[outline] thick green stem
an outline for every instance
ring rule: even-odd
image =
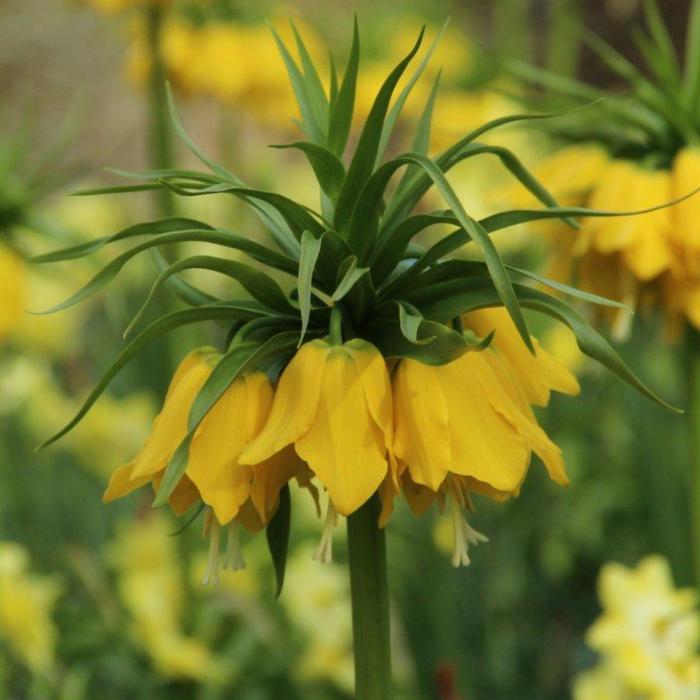
[[[169,168],[173,166],[173,152],[170,123],[167,105],[166,82],[166,73],[161,48],[163,9],[157,2],[149,5],[145,11],[147,16],[149,57],[151,69],[149,79],[150,101],[150,152],[151,166],[156,169]],[[170,216],[174,214],[174,202],[173,193],[166,189],[154,190],[158,206],[163,216]]]
[[[385,532],[377,526],[381,508],[379,498],[375,496],[347,519],[354,644],[356,700],[392,700],[389,608]]]
[[[691,478],[690,487],[690,495],[692,540],[695,583],[700,588],[700,333],[693,328],[689,327],[686,332],[687,338],[687,375],[688,399],[687,420],[689,435]]]

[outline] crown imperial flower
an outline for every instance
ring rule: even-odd
[[[104,498],[111,501],[149,483],[156,489],[155,505],[169,502],[178,513],[200,501],[205,507],[205,530],[211,542],[207,580],[216,580],[220,566],[221,526],[229,528],[224,565],[243,567],[237,526],[256,532],[265,528],[281,586],[290,527],[289,481],[295,479],[316,497],[315,481],[329,494],[324,529],[316,558],[328,562],[338,516],[348,516],[348,527],[371,514],[373,531],[388,522],[398,495],[419,515],[433,503],[448,504],[455,535],[454,565],[469,564],[468,545],[486,540],[465,519],[474,492],[501,501],[518,493],[534,452],[557,483],[567,483],[562,454],[538,424],[531,406],[546,406],[552,391],[576,394],[577,380],[532,338],[522,309],[543,313],[573,329],[581,350],[657,401],[600,335],[568,303],[544,290],[544,286],[607,308],[616,303],[504,264],[490,233],[527,221],[561,219],[573,227],[573,216],[599,217],[600,212],[562,207],[508,148],[482,143],[479,137],[504,125],[544,115],[499,117],[473,130],[435,157],[428,154],[435,89],[429,90],[417,129],[414,150],[386,158],[403,107],[437,44],[438,36],[400,92],[396,87],[423,43],[423,34],[382,83],[348,156],[359,70],[359,35],[357,27],[343,78],[333,72],[326,88],[300,34],[292,27],[300,65],[279,36],[275,36],[295,90],[305,139],[288,145],[304,154],[319,185],[318,211],[280,193],[254,188],[200,151],[187,134],[170,100],[173,124],[186,145],[209,169],[205,172],[171,169],[133,175],[137,183],[83,194],[162,189],[187,197],[227,195],[238,198],[258,216],[268,238],[244,235],[190,218],[170,217],[131,226],[110,237],[35,258],[38,263],[69,260],[138,236],[145,240],[120,254],[74,295],[51,310],[64,309],[99,291],[134,257],[149,250],[160,272],[146,301],[126,332],[130,341],[72,421],[52,441],[71,429],[91,407],[112,377],[148,343],[185,325],[216,321],[230,330],[220,350],[200,349],[182,360],[143,451],[113,475]],[[540,208],[502,211],[479,220],[469,215],[444,174],[460,162],[485,154],[493,155],[539,201]],[[187,281],[182,274],[195,269],[218,273],[236,281],[247,294],[223,300]],[[159,317],[137,333],[150,300],[167,285],[188,307]],[[159,251],[163,245],[206,242],[218,253],[185,257],[169,263]],[[417,246],[415,237],[436,224],[451,228],[431,246]],[[427,210],[425,194],[434,189],[444,202],[445,209]],[[466,245],[476,253],[468,260],[459,254]],[[350,544],[351,561],[359,551]]]

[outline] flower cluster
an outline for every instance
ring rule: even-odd
[[[107,14],[116,14],[135,9],[154,6],[170,4],[171,0],[83,0],[89,5],[98,11]]]
[[[570,205],[610,211],[623,204],[627,208],[635,210],[654,207],[669,201],[681,199],[674,207],[649,212],[645,217],[622,217],[614,219],[584,219],[580,232],[574,237],[562,235],[561,227],[551,223],[544,228],[551,241],[550,275],[560,279],[575,279],[584,288],[609,298],[620,300],[631,308],[662,307],[668,330],[675,335],[686,321],[700,329],[700,239],[698,228],[700,210],[694,197],[682,199],[696,189],[700,179],[700,151],[694,147],[686,147],[677,153],[670,168],[652,168],[637,161],[611,156],[594,144],[567,146],[533,169],[559,200]],[[623,309],[604,309],[600,315],[607,319],[618,337],[625,337],[632,316]],[[532,205],[528,198],[515,196],[522,206]]]
[[[230,105],[243,110],[262,126],[288,129],[294,109],[294,95],[285,74],[284,64],[276,49],[274,39],[266,24],[249,24],[218,19],[196,24],[175,12],[166,17],[162,27],[161,49],[166,72],[170,81],[182,94],[212,97],[223,104]],[[151,69],[146,28],[141,22],[135,22],[131,29],[131,50],[127,70],[130,78],[139,85],[147,82]],[[304,24],[303,31],[311,56],[319,57],[321,43],[311,28]],[[294,38],[289,35],[281,28],[284,38]]]
[[[203,641],[186,635],[181,630],[184,602],[184,594],[175,542],[169,535],[167,520],[161,517],[149,517],[123,527],[110,547],[110,560],[118,574],[118,588],[120,597],[130,616],[133,636],[149,655],[159,673],[165,678],[217,681],[225,675],[223,664],[215,657]]]
[[[629,85],[629,94],[611,96],[576,81],[563,81],[542,71],[516,65],[515,72],[557,94],[587,100],[605,98],[604,102],[571,115],[562,129],[553,129],[566,145],[534,170],[554,194],[569,205],[601,210],[625,208],[631,210],[651,209],[670,201],[678,201],[675,207],[657,209],[642,217],[585,219],[578,236],[553,236],[552,268],[558,279],[576,280],[582,287],[624,302],[630,308],[660,307],[669,331],[675,336],[688,324],[700,329],[700,271],[698,252],[700,245],[700,208],[697,197],[688,197],[700,186],[700,121],[698,115],[700,80],[695,53],[697,30],[700,25],[700,12],[696,6],[688,19],[687,57],[683,70],[654,1],[645,4],[649,34],[638,32],[634,38],[647,63],[648,75],[640,71],[598,37],[584,32],[582,39]],[[626,337],[631,318],[625,311],[606,309],[604,314],[618,337]],[[522,204],[531,200],[520,195],[515,198]]]
[[[574,688],[574,700],[601,698],[612,700],[689,700],[700,697],[700,614],[697,610],[697,593],[691,589],[675,589],[668,563],[660,556],[648,556],[633,569],[611,562],[602,569],[599,581],[599,595],[604,611],[587,632],[587,643],[602,656],[597,667],[583,673],[577,678]]]
[[[530,354],[505,312],[495,309],[471,312],[463,317],[464,327],[477,334],[497,331],[492,344],[482,352],[467,353],[451,363],[435,367],[405,358],[390,368],[376,347],[360,338],[336,344],[320,339],[303,344],[281,374],[275,390],[264,372],[249,372],[233,382],[205,416],[193,436],[185,471],[170,495],[170,505],[180,515],[201,499],[212,511],[208,527],[230,526],[228,550],[223,565],[236,569],[243,565],[236,524],[254,533],[268,523],[278,507],[280,490],[292,477],[306,485],[314,475],[328,492],[327,528],[318,557],[330,558],[331,534],[337,515],[349,516],[377,492],[383,503],[380,525],[387,523],[396,494],[403,492],[415,513],[422,513],[436,499],[449,502],[454,524],[454,565],[468,564],[468,543],[480,539],[462,518],[464,509],[471,509],[470,493],[477,492],[502,500],[518,493],[534,452],[542,459],[552,479],[563,486],[567,481],[561,452],[537,424],[531,405],[547,405],[551,389],[575,395],[579,385],[565,367],[537,345],[536,354]],[[104,500],[119,498],[148,483],[157,489],[167,465],[187,433],[187,418],[196,396],[222,356],[207,348],[190,353],[178,367],[148,441],[137,457],[112,475]],[[212,537],[212,578],[218,575],[218,534]]]
[[[138,183],[93,191],[89,194],[167,189],[184,197],[233,194],[259,216],[269,243],[189,218],[173,217],[134,225],[114,235],[35,258],[37,262],[71,260],[140,235],[147,239],[118,256],[73,296],[52,310],[67,308],[100,290],[136,255],[149,250],[160,272],[146,301],[125,335],[138,326],[161,287],[172,289],[189,307],[159,317],[132,338],[77,414],[49,443],[76,426],[116,373],[149,342],[188,324],[216,321],[228,329],[220,349],[201,348],[189,354],[178,367],[147,442],[135,458],[114,473],[104,498],[111,501],[149,483],[156,492],[155,503],[182,513],[201,501],[206,507],[205,530],[211,540],[208,580],[216,580],[221,564],[240,569],[239,525],[253,532],[265,527],[278,574],[284,571],[290,507],[288,481],[295,480],[315,494],[318,481],[328,494],[326,525],[317,557],[328,561],[337,515],[350,516],[376,497],[382,500],[380,526],[388,522],[396,495],[403,494],[416,514],[434,503],[449,507],[455,530],[453,564],[468,564],[468,544],[484,539],[463,518],[475,491],[500,500],[518,494],[534,452],[557,483],[567,483],[561,452],[538,425],[532,407],[547,405],[551,391],[577,393],[577,380],[531,336],[522,308],[545,314],[573,329],[581,350],[654,399],[606,341],[566,302],[525,282],[532,280],[594,303],[616,307],[616,303],[505,264],[489,234],[534,219],[569,218],[582,210],[561,207],[509,149],[477,140],[497,127],[535,117],[525,115],[497,118],[473,130],[433,159],[428,155],[435,90],[429,92],[414,140],[416,150],[383,159],[402,109],[437,45],[436,39],[402,89],[394,94],[408,65],[421,48],[423,34],[380,86],[348,163],[343,159],[350,137],[359,72],[359,35],[357,27],[343,80],[332,70],[326,90],[301,36],[297,34],[298,62],[280,39],[279,46],[294,88],[306,140],[288,145],[304,154],[319,183],[319,211],[277,193],[251,187],[197,148],[172,110],[175,129],[210,172],[170,170],[133,174]],[[545,205],[540,209],[504,211],[478,220],[469,215],[444,174],[456,164],[484,154],[494,156]],[[220,298],[192,284],[183,274],[198,268],[234,279],[250,297]],[[236,260],[223,255],[193,255],[168,264],[158,247],[183,242],[206,243],[240,253]],[[418,234],[437,226],[442,235],[426,249],[416,243]],[[434,189],[448,209],[425,210],[426,194]],[[228,546],[222,563],[220,552],[221,526],[228,529]]]
[[[54,659],[57,633],[52,617],[54,605],[61,592],[60,584],[51,578],[34,575],[29,569],[29,558],[25,549],[19,544],[3,541],[0,545],[0,638],[8,643],[10,650],[34,673],[48,677],[54,670]]]

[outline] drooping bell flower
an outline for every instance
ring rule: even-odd
[[[189,353],[180,363],[169,386],[161,412],[154,421],[152,430],[143,448],[134,459],[114,472],[103,496],[104,502],[110,502],[124,496],[149,483],[157,490],[169,461],[187,432],[187,425],[190,408],[197,394],[211,373],[212,367],[219,355],[209,348],[202,348]],[[171,507],[178,514],[184,513],[199,499],[198,490],[186,474],[176,486],[170,498]]]
[[[578,383],[565,367],[535,343],[536,353],[531,354],[512,326],[510,319],[499,309],[474,312],[463,317],[464,326],[480,335],[495,332],[491,345],[480,352],[468,352],[448,364],[433,367],[407,358],[398,364],[393,377],[393,400],[395,419],[393,451],[397,459],[404,464],[411,482],[434,493],[445,492],[454,508],[463,509],[466,502],[461,489],[454,486],[456,477],[468,480],[471,490],[485,492],[489,495],[517,494],[526,475],[533,452],[541,458],[551,478],[561,486],[568,483],[561,452],[537,423],[530,404],[547,405],[551,389],[573,394],[578,392]]]
[[[343,344],[333,345],[325,340],[314,340],[302,346],[281,375],[268,420],[261,432],[243,451],[240,461],[247,464],[261,463],[291,445],[327,489],[331,505],[337,513],[347,516],[356,510],[375,492],[387,473],[389,461],[387,452],[391,442],[392,418],[390,382],[384,359],[374,346],[359,338]]]

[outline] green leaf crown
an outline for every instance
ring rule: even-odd
[[[241,200],[258,216],[272,243],[263,244],[248,236],[188,218],[174,217],[136,224],[113,235],[35,258],[35,262],[57,262],[81,257],[118,242],[140,237],[143,241],[116,257],[76,294],[49,311],[64,309],[101,290],[136,255],[150,252],[160,271],[151,292],[129,330],[139,325],[149,300],[164,286],[179,296],[188,307],[154,319],[129,341],[71,422],[45,444],[60,438],[80,421],[116,373],[149,343],[181,327],[214,320],[229,329],[227,349],[192,405],[188,433],[170,463],[156,501],[164,502],[186,466],[190,438],[209,409],[240,374],[256,367],[276,374],[304,340],[327,337],[333,324],[346,340],[356,336],[372,342],[386,358],[410,358],[433,365],[446,364],[466,352],[482,350],[491,340],[461,330],[460,315],[483,307],[505,306],[526,345],[534,352],[522,309],[541,312],[572,328],[581,349],[648,396],[663,404],[627,367],[614,349],[561,297],[562,293],[590,303],[620,305],[504,264],[489,234],[528,221],[560,217],[575,229],[575,216],[612,216],[616,213],[560,206],[509,149],[479,142],[480,136],[511,123],[554,116],[519,114],[494,120],[469,133],[435,158],[428,154],[433,105],[438,93],[436,80],[414,134],[412,150],[386,160],[384,156],[406,99],[422,74],[440,36],[435,39],[399,93],[396,87],[422,45],[424,33],[384,82],[349,157],[346,153],[350,140],[360,56],[359,32],[355,23],[351,52],[341,80],[332,65],[327,91],[301,37],[295,32],[299,62],[277,36],[300,110],[304,140],[284,146],[302,151],[315,175],[320,190],[320,210],[310,209],[279,193],[252,187],[201,152],[184,131],[170,99],[173,123],[181,139],[209,170],[203,171],[169,169],[143,173],[121,173],[137,183],[86,191],[79,194],[129,193],[165,188],[183,197],[229,194]],[[544,205],[540,209],[503,211],[479,220],[468,214],[444,174],[464,159],[492,155]],[[209,270],[233,279],[244,288],[250,298],[219,299],[189,283],[180,274],[191,269]],[[213,255],[196,255],[168,263],[161,253],[162,247],[194,241],[238,252],[239,260]],[[416,246],[413,238],[430,227],[448,225],[452,229],[428,248]],[[446,208],[431,212],[420,207],[431,188],[441,196]],[[462,259],[453,255],[469,242],[477,248],[483,261]],[[279,276],[290,278],[289,292],[274,279]],[[543,285],[556,289],[557,297],[542,290]]]
[[[557,100],[558,106],[585,102],[601,101],[594,110],[579,111],[553,125],[550,131],[568,141],[588,141],[602,143],[615,157],[643,160],[651,166],[668,168],[678,151],[688,145],[700,145],[700,1],[693,0],[687,22],[684,57],[679,56],[666,24],[655,0],[644,0],[645,28],[637,27],[631,33],[631,38],[642,59],[642,68],[638,67],[598,35],[580,26],[573,28],[576,36],[596,54],[624,87],[614,95],[576,79],[565,77],[515,60],[510,63],[511,71],[524,82],[545,89],[545,101]]]

